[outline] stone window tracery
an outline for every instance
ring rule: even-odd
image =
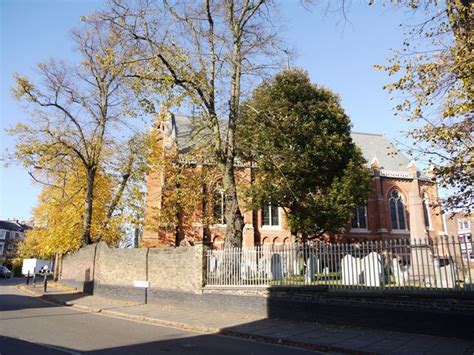
[[[390,211],[391,223],[392,230],[407,230],[406,221],[406,210],[404,202],[401,193],[397,190],[392,190],[389,197],[389,207]]]
[[[423,194],[423,212],[425,227],[427,229],[431,229],[431,220],[429,212],[429,199],[427,195],[428,194]]]

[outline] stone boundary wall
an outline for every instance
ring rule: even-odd
[[[149,249],[126,249],[110,248],[103,242],[82,248],[75,253],[66,255],[62,261],[60,280],[64,283],[82,289],[84,292],[124,299],[143,301],[144,289],[134,287],[134,281],[148,281],[150,289],[164,289],[192,293],[200,293],[204,282],[204,245],[189,247]]]
[[[148,273],[151,288],[167,289],[200,293],[205,282],[205,270],[204,245],[200,245],[192,247],[164,248],[155,248],[149,249],[149,268]]]
[[[98,244],[89,245],[81,249],[75,253],[69,254],[63,258],[61,266],[61,274],[64,278],[69,280],[73,280],[78,283],[86,281],[91,281],[94,276],[94,268],[95,264],[94,259],[96,255]]]
[[[324,286],[232,287],[205,286],[205,247],[201,245],[190,247],[146,249],[120,249],[110,248],[104,243],[84,247],[77,252],[66,256],[62,262],[61,282],[85,292],[113,299],[178,307],[182,309],[199,309],[203,312],[210,311],[217,311],[229,314],[235,313],[257,315],[262,317],[346,324],[357,326],[386,327],[390,329],[403,331],[409,325],[418,325],[413,331],[433,328],[433,324],[439,324],[438,335],[451,329],[454,336],[470,337],[474,312],[474,298],[472,293],[401,294],[399,295],[386,293],[336,292]],[[134,280],[149,280],[149,289],[133,287]]]

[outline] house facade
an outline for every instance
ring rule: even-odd
[[[473,237],[474,233],[474,214],[458,213],[448,213],[443,215],[446,228],[446,235],[454,238],[458,240],[460,244],[461,253],[465,259],[469,259],[470,263],[474,263],[474,241]]]
[[[29,226],[16,220],[0,220],[0,265],[2,265],[7,261],[12,259],[16,254],[17,246],[20,241],[24,239],[24,235],[27,230],[32,229]]]
[[[441,210],[436,206],[438,201],[438,189],[433,177],[420,171],[414,162],[412,162],[385,137],[381,134],[359,133],[353,132],[352,136],[353,140],[361,150],[373,175],[373,190],[365,206],[361,206],[353,211],[354,217],[339,234],[324,237],[343,242],[357,242],[371,240],[410,238],[410,225],[417,221],[416,234],[419,238],[440,236],[445,234]],[[149,173],[147,181],[147,195],[145,227],[142,243],[143,247],[157,247],[205,241],[218,248],[223,245],[225,233],[224,217],[224,196],[219,187],[219,177],[216,173],[214,181],[203,183],[196,191],[197,199],[191,213],[185,213],[179,216],[177,226],[163,228],[158,221],[160,213],[167,207],[164,201],[164,191],[170,178],[166,168],[162,166]],[[241,206],[245,224],[243,242],[244,247],[259,245],[278,245],[291,243],[294,239],[285,222],[285,211],[275,206],[268,206],[259,210],[248,210]],[[175,155],[175,160],[189,150],[193,129],[192,118],[168,114],[165,119],[156,125],[156,147],[162,156]],[[236,180],[240,190],[252,182],[256,173],[256,167],[246,164],[236,163]],[[192,162],[193,173],[197,174],[203,169],[207,169],[206,165],[198,162]],[[209,220],[209,210],[213,216]],[[155,214],[158,218],[149,218]]]

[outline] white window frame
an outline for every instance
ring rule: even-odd
[[[0,243],[0,255],[1,257],[4,253],[4,247],[5,243],[1,242]]]
[[[427,194],[424,194],[423,197],[423,202],[422,200],[423,206],[421,207],[426,208],[428,219],[428,226],[425,225],[425,229],[428,230],[432,231],[433,229],[431,218],[430,207],[429,202],[429,198]],[[423,212],[423,216],[424,218],[424,214]]]
[[[0,229],[0,240],[5,240],[6,238],[6,230]]]
[[[271,230],[281,230],[282,226],[281,221],[282,214],[281,216],[281,208],[279,207],[277,207],[278,215],[278,224],[276,225],[268,225],[264,224],[263,216],[263,207],[260,212],[261,216],[261,220],[262,226],[261,224],[262,229]],[[268,205],[264,207],[265,208],[269,208],[270,216],[270,222],[271,224],[272,217],[271,212],[272,208],[271,204]]]
[[[365,212],[365,220],[366,228],[358,228],[352,227],[352,218],[350,222],[351,226],[350,232],[360,233],[369,232],[368,225],[368,216],[367,207],[365,204],[364,208]],[[356,207],[356,209],[362,208],[360,207]],[[357,215],[354,217],[357,218]]]
[[[226,226],[225,219],[225,201],[224,190],[221,188],[215,190],[212,196],[212,214],[213,222],[214,222],[215,217],[214,212],[215,203],[216,203],[215,199],[216,195],[219,195],[219,197],[221,208],[221,217],[219,223],[213,223],[212,225],[212,226],[217,227],[224,227]]]
[[[463,232],[472,230],[471,229],[471,221],[468,219],[460,219],[462,220],[458,220],[458,232]]]

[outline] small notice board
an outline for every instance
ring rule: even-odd
[[[133,283],[134,287],[141,288],[148,288],[149,286],[149,282],[147,281],[140,280],[137,280],[133,281]]]

